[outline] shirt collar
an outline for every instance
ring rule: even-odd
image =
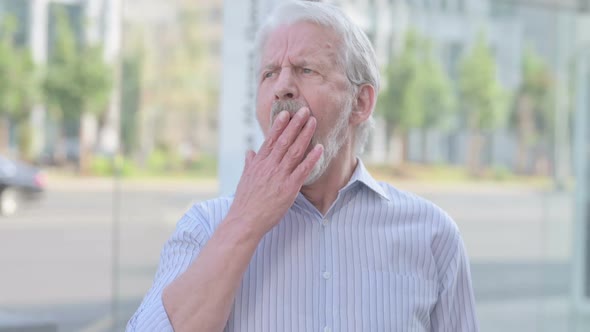
[[[346,185],[339,190],[339,196],[349,190],[357,186],[357,183],[365,186],[376,193],[388,201],[392,200],[388,196],[383,188],[379,184],[370,174],[364,165],[360,158],[357,158],[357,165],[350,179]],[[305,198],[301,192],[299,192],[294,204],[301,206],[301,204],[310,208],[315,209],[311,203]]]
[[[389,201],[390,199],[384,190],[378,182],[373,178],[365,167],[363,163],[360,158],[357,158],[357,166],[347,185],[342,188],[340,192],[347,190],[352,187],[355,183],[359,182],[363,184],[370,189],[384,198]]]

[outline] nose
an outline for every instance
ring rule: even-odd
[[[284,100],[293,99],[298,97],[298,90],[295,78],[290,68],[285,68],[280,71],[279,76],[276,82],[275,89],[275,100]]]

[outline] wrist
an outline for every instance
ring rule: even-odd
[[[260,224],[253,221],[249,221],[244,215],[234,214],[230,211],[226,217],[219,226],[223,233],[226,234],[229,239],[238,244],[254,244],[256,247],[266,233],[266,231],[262,229]]]

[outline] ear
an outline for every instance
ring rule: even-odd
[[[360,86],[356,97],[355,103],[356,107],[351,114],[350,118],[350,122],[353,126],[357,126],[358,124],[362,123],[369,118],[373,110],[376,101],[375,94],[375,88],[369,84],[365,84]]]

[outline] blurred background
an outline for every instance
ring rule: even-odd
[[[251,52],[252,35],[266,10],[280,1],[168,0],[0,0],[0,271],[0,331],[121,331],[151,284],[159,259],[159,251],[188,206],[232,189],[241,172],[242,146],[255,147],[259,139],[252,111]],[[424,196],[448,211],[459,225],[469,254],[481,331],[590,331],[590,255],[586,243],[590,222],[590,69],[590,0],[343,0],[335,2],[363,28],[376,47],[383,85],[376,111],[377,125],[363,159],[377,178]]]

